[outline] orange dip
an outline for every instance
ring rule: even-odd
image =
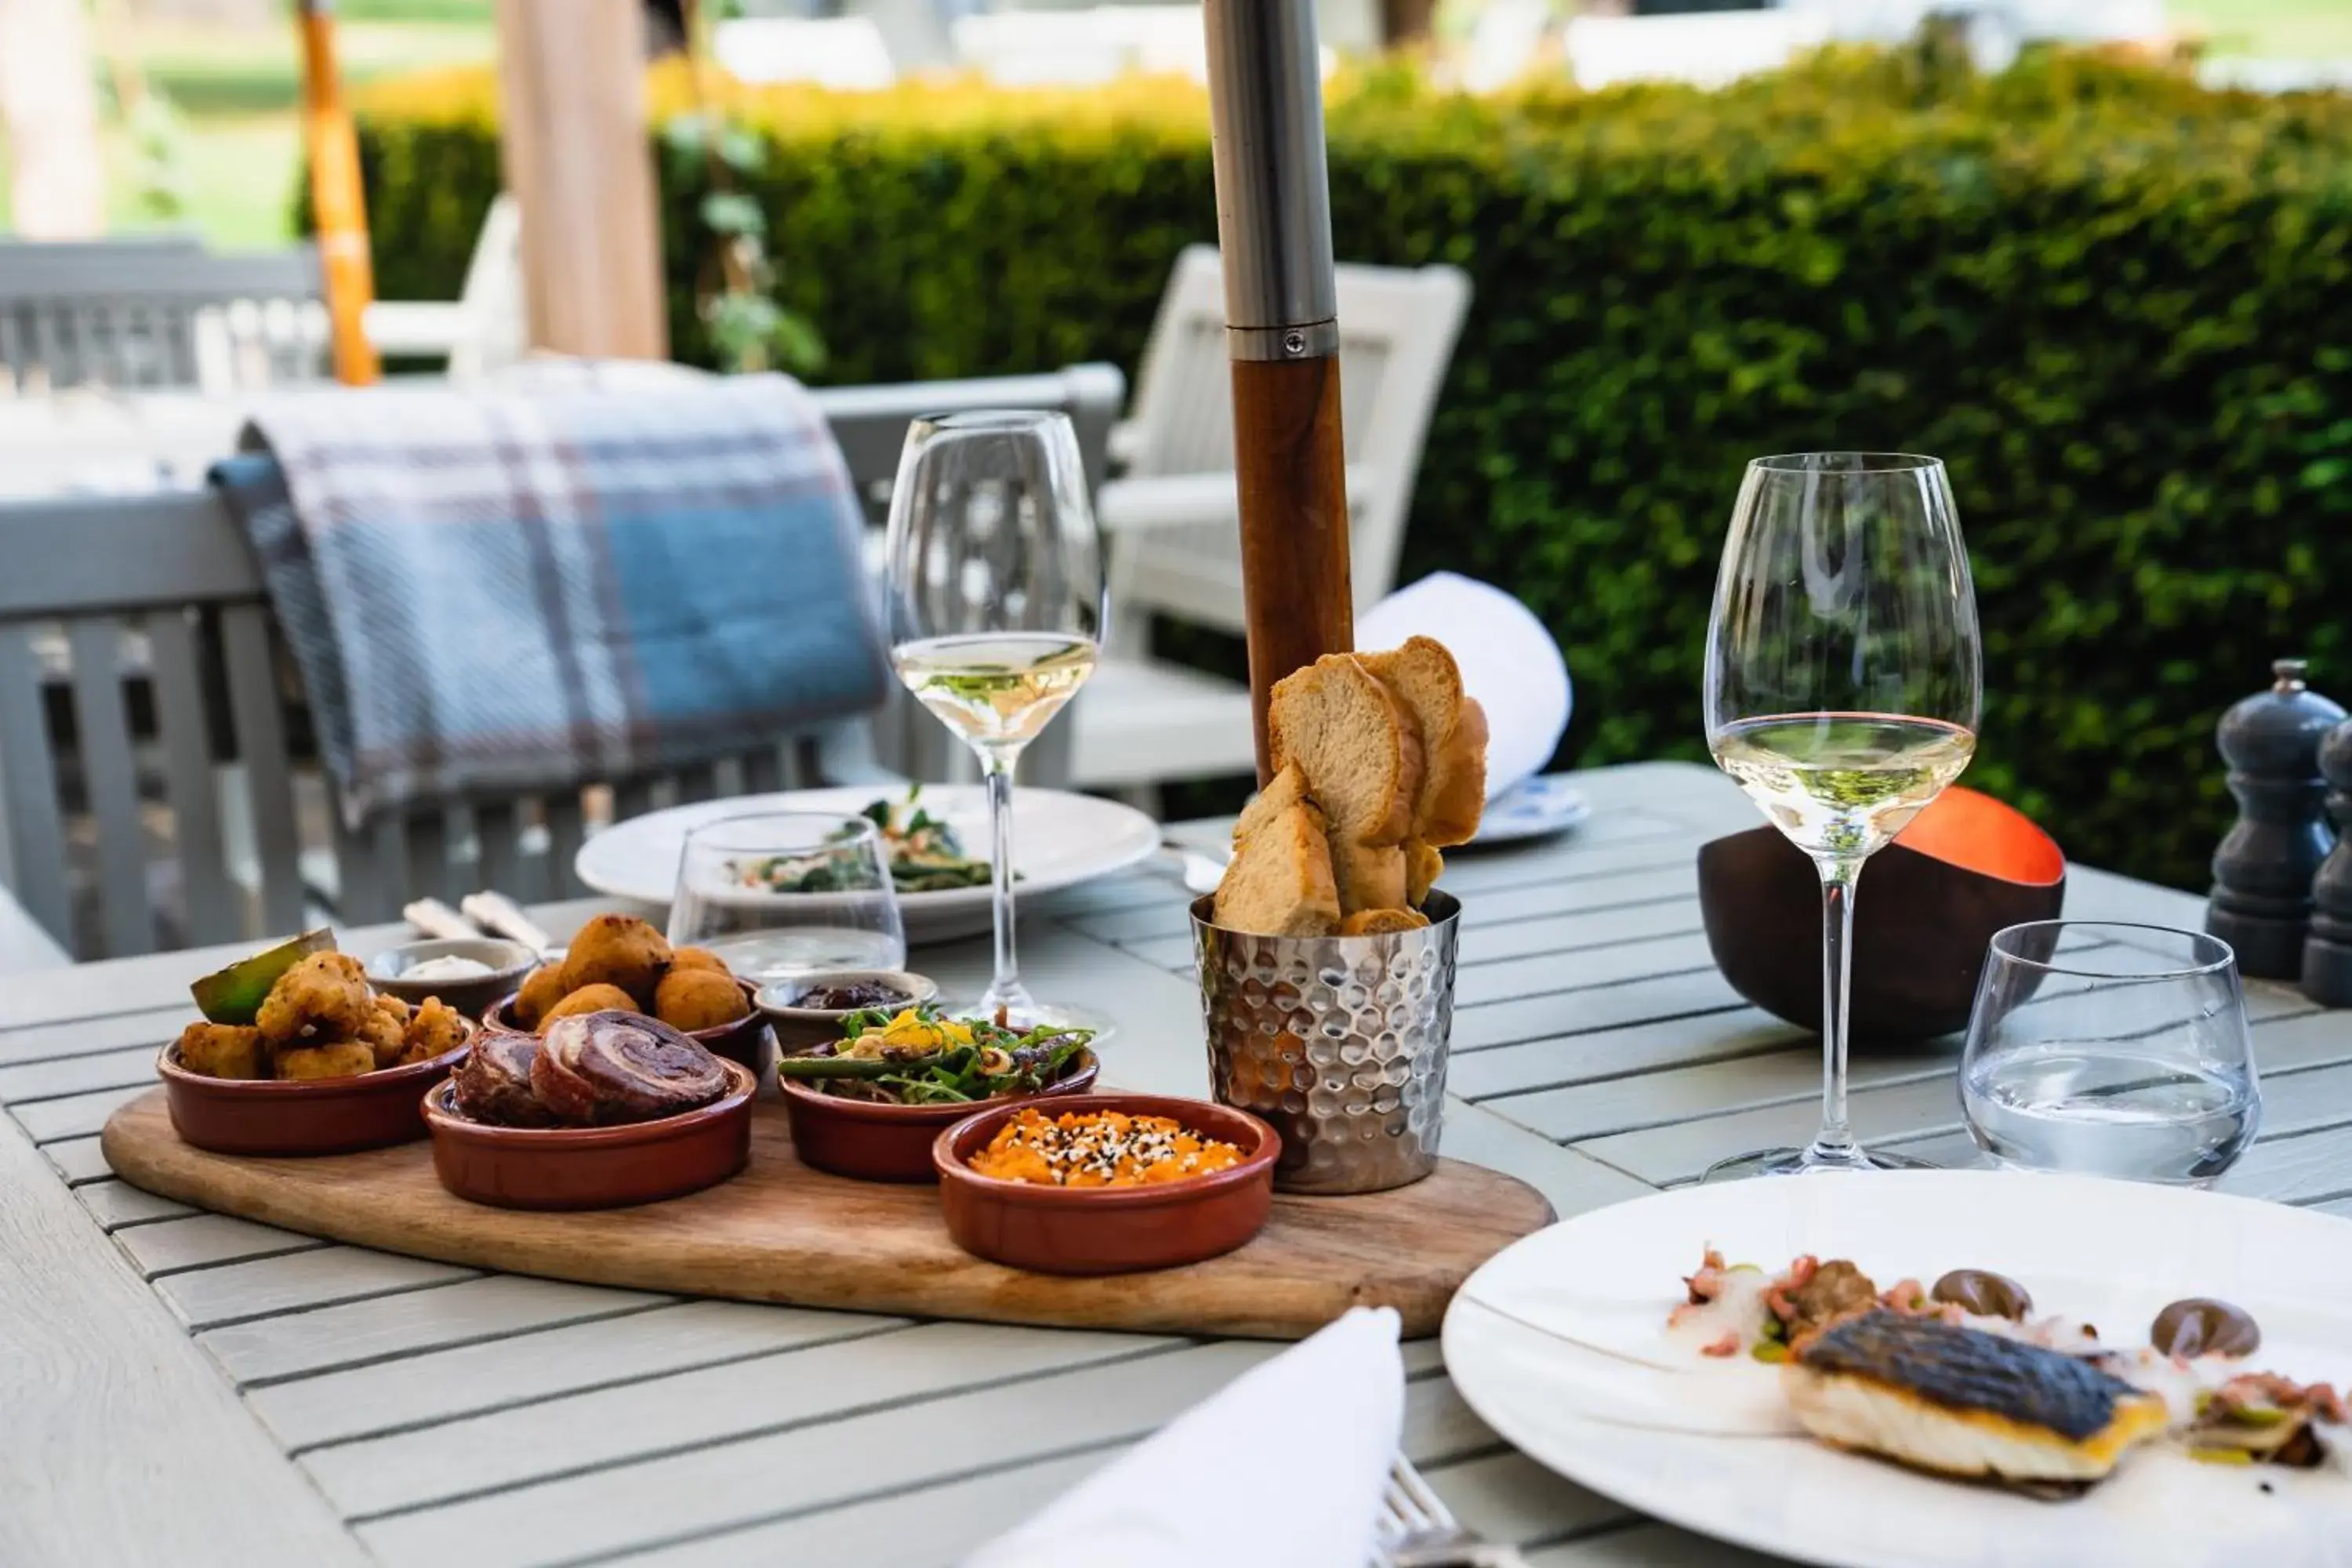
[[[1066,1113],[1056,1120],[1025,1108],[999,1130],[988,1145],[971,1157],[971,1167],[981,1174],[1005,1181],[1077,1187],[1129,1186],[1174,1182],[1228,1169],[1241,1163],[1241,1151],[1232,1143],[1202,1138],[1171,1119],[1150,1116],[1133,1117],[1116,1112]]]

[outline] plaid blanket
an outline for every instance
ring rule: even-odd
[[[860,520],[844,462],[813,399],[789,378],[601,374],[594,366],[531,366],[522,379],[475,392],[394,387],[290,395],[257,408],[236,457],[212,475],[254,543],[350,825],[388,809],[564,789],[699,762],[878,705],[889,677],[859,552]]]

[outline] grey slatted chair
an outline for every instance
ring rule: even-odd
[[[193,388],[217,395],[324,378],[329,342],[317,251],[310,245],[257,254],[215,254],[188,237],[164,237],[90,243],[14,243],[0,247],[0,394],[55,393],[85,387],[112,390]]]
[[[58,960],[59,951],[8,938],[36,925],[77,957],[118,956],[176,945],[248,940],[299,928],[308,902],[294,754],[260,577],[241,531],[207,490],[151,497],[80,499],[0,506],[0,874],[23,912],[0,903],[0,971]],[[347,923],[393,918],[406,900],[496,887],[527,900],[577,894],[571,864],[584,830],[581,802],[483,799],[333,833],[334,915]],[[817,395],[869,508],[883,507],[908,420],[928,413],[1003,406],[1061,408],[1076,425],[1090,479],[1098,481],[1125,385],[1115,367],[1088,364],[1045,375],[824,391]],[[615,816],[722,794],[881,779],[866,723],[752,744],[718,763],[668,776],[612,780]],[[69,669],[46,679],[36,640],[61,627]],[[95,896],[76,900],[76,865],[89,862]],[[249,843],[256,870],[240,885],[238,847]],[[166,936],[158,901],[178,908]]]

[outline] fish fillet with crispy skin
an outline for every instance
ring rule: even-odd
[[[1784,1389],[1799,1422],[1816,1437],[1943,1474],[2022,1482],[2092,1482],[2105,1478],[2131,1447],[2161,1435],[2168,1426],[2166,1404],[2078,1358],[1982,1331],[1879,1310],[1835,1322],[1803,1345],[1783,1370]]]

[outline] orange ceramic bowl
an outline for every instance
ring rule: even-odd
[[[781,1076],[779,1081],[796,1155],[813,1168],[858,1180],[900,1183],[935,1182],[932,1146],[940,1133],[975,1112],[973,1104],[898,1105],[847,1099],[824,1092]],[[1081,1047],[1066,1076],[1036,1096],[990,1102],[991,1106],[1015,1106],[1039,1099],[1082,1095],[1095,1084],[1100,1063],[1091,1048]]]
[[[758,987],[738,979],[751,1010],[745,1017],[728,1024],[685,1033],[715,1055],[747,1068],[756,1078],[764,1072],[769,1058],[772,1039],[767,1020],[757,1005]],[[483,1013],[481,1022],[486,1028],[527,1035],[535,1033],[510,1021],[518,993],[501,998]]]
[[[1224,1171],[1165,1184],[1109,1188],[1066,1188],[999,1180],[975,1173],[969,1162],[1021,1108],[1019,1103],[993,1108],[961,1121],[939,1136],[931,1149],[947,1229],[958,1245],[976,1256],[1014,1268],[1056,1275],[1103,1275],[1159,1269],[1196,1262],[1234,1250],[1255,1237],[1269,1215],[1280,1137],[1270,1125],[1244,1111],[1205,1101],[1135,1094],[1110,1094],[1059,1100],[1047,1109],[1055,1114],[1107,1111],[1171,1118],[1198,1134],[1233,1143],[1243,1152],[1240,1163]]]
[[[173,1128],[185,1143],[215,1152],[236,1155],[304,1156],[342,1153],[411,1142],[426,1134],[417,1099],[424,1088],[440,1081],[462,1059],[472,1039],[467,1044],[430,1060],[345,1078],[286,1081],[218,1079],[189,1070],[180,1063],[176,1043],[165,1047],[157,1058]]]
[[[740,1062],[724,1062],[730,1087],[718,1101],[685,1112],[642,1122],[592,1128],[509,1128],[478,1122],[455,1110],[452,1083],[440,1083],[423,1098],[422,1115],[431,1132],[436,1173],[447,1191],[470,1201],[510,1209],[573,1210],[623,1207],[685,1195],[725,1181],[743,1169],[749,1159],[751,1106],[758,1079]]]

